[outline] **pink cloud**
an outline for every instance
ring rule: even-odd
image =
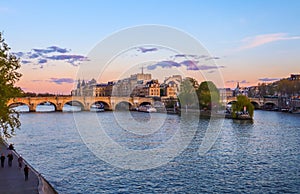
[[[257,47],[268,43],[284,40],[299,40],[300,38],[300,36],[290,36],[286,33],[276,33],[272,34],[267,34],[259,35],[252,37],[248,37],[244,38],[241,42],[242,42],[245,44],[238,49],[239,50],[243,50]]]

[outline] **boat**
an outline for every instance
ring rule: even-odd
[[[143,106],[139,106],[138,109],[139,112],[146,112],[150,113],[157,112],[157,111],[158,110],[150,105],[141,105]]]
[[[292,108],[288,111],[291,113],[296,114],[300,114],[300,107],[296,108],[296,107]]]
[[[242,114],[238,114],[236,119],[245,120],[252,120],[252,118],[248,113],[244,113]]]
[[[104,112],[105,108],[104,110],[104,106],[101,102],[100,104],[93,104],[90,109],[90,111],[95,112]]]

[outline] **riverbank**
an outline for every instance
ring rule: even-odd
[[[24,159],[23,160],[22,170],[18,166],[18,159],[20,155],[14,150],[8,150],[8,144],[0,137],[0,154],[4,154],[5,158],[4,168],[0,167],[0,186],[1,194],[17,194],[24,193],[29,194],[33,193],[35,194],[39,193],[40,194],[57,194],[54,188],[50,185],[46,179],[42,176]],[[24,173],[23,169],[26,164],[29,168],[29,180],[25,181]],[[12,167],[8,167],[8,159],[6,155],[11,152],[13,155]]]

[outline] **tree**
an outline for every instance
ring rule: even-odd
[[[178,97],[179,100],[182,108],[182,106],[185,106],[186,110],[189,106],[190,107],[198,106],[198,99],[196,93],[196,87],[198,86],[198,82],[195,79],[191,78],[185,78],[182,82],[180,87],[180,91]]]
[[[237,102],[232,105],[232,114],[233,118],[236,118],[237,117],[237,113],[242,112],[244,112],[244,107],[246,107],[246,110],[249,114],[252,119],[253,117],[254,111],[254,107],[253,105],[248,98],[249,97],[247,97],[243,95],[239,95],[238,97],[237,95]]]
[[[0,32],[0,133],[6,137],[11,137],[14,133],[14,128],[19,128],[21,124],[19,120],[19,114],[15,110],[8,107],[7,103],[10,98],[13,98],[21,95],[21,89],[18,87],[14,87],[15,83],[19,80],[22,75],[16,71],[20,68],[19,60],[13,54],[9,53],[10,49],[8,45],[5,43]]]
[[[197,91],[197,93],[199,100],[199,104],[201,109],[207,108],[207,109],[211,110],[213,106],[218,106],[220,101],[220,96],[219,91],[215,85],[212,81],[205,81],[201,83]]]

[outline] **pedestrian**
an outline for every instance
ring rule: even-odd
[[[8,148],[10,150],[15,150],[13,144],[10,144]]]
[[[27,181],[28,180],[29,168],[26,164],[24,168],[25,181]]]
[[[7,155],[8,159],[8,166],[11,167],[12,166],[13,156],[12,152],[11,152]]]
[[[20,169],[22,168],[23,160],[22,156],[20,155],[18,159],[19,170]]]
[[[1,167],[4,168],[5,157],[3,152],[1,155]]]

